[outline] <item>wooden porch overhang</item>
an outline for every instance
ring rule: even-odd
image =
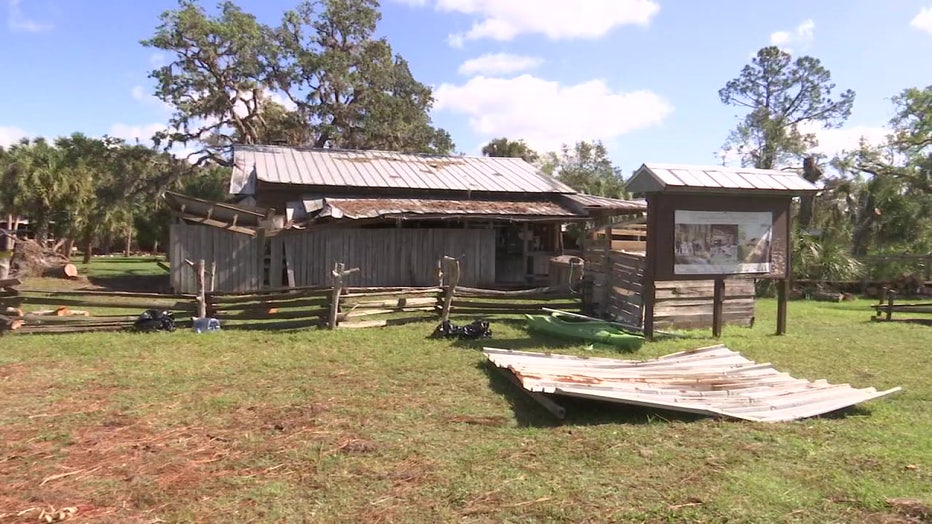
[[[425,198],[334,198],[327,197],[302,199],[302,209],[311,220],[360,220],[383,219],[408,220],[449,220],[453,219],[479,221],[576,221],[590,219],[588,213],[545,200],[526,201],[512,200],[476,200]]]

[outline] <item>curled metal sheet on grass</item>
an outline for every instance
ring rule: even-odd
[[[514,376],[523,388],[532,394],[549,394],[585,398],[714,416],[722,416],[753,421],[770,422],[790,421],[824,414],[899,391],[900,387],[879,391],[872,387],[859,389],[846,384],[830,384],[824,380],[812,381],[794,378],[766,363],[756,363],[722,345],[676,353],[645,361],[582,357],[486,348],[484,352],[491,363]]]

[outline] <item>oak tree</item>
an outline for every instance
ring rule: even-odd
[[[539,159],[539,155],[522,140],[510,140],[504,137],[493,139],[483,147],[481,151],[484,156],[493,157],[502,157],[521,158],[527,162],[534,163]]]

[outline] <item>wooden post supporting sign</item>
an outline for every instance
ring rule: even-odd
[[[713,324],[712,329],[714,338],[720,338],[722,334],[723,322],[723,308],[725,288],[725,282],[723,278],[717,278],[714,280],[713,301]]]
[[[784,278],[777,281],[777,297],[778,301],[777,308],[777,322],[776,335],[786,335],[787,318],[788,281]]]

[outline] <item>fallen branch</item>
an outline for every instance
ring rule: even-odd
[[[84,469],[80,469],[75,471],[53,475],[44,479],[40,482],[39,486],[42,486],[49,482],[76,475],[83,473],[91,473],[102,468],[99,466],[90,470]]]

